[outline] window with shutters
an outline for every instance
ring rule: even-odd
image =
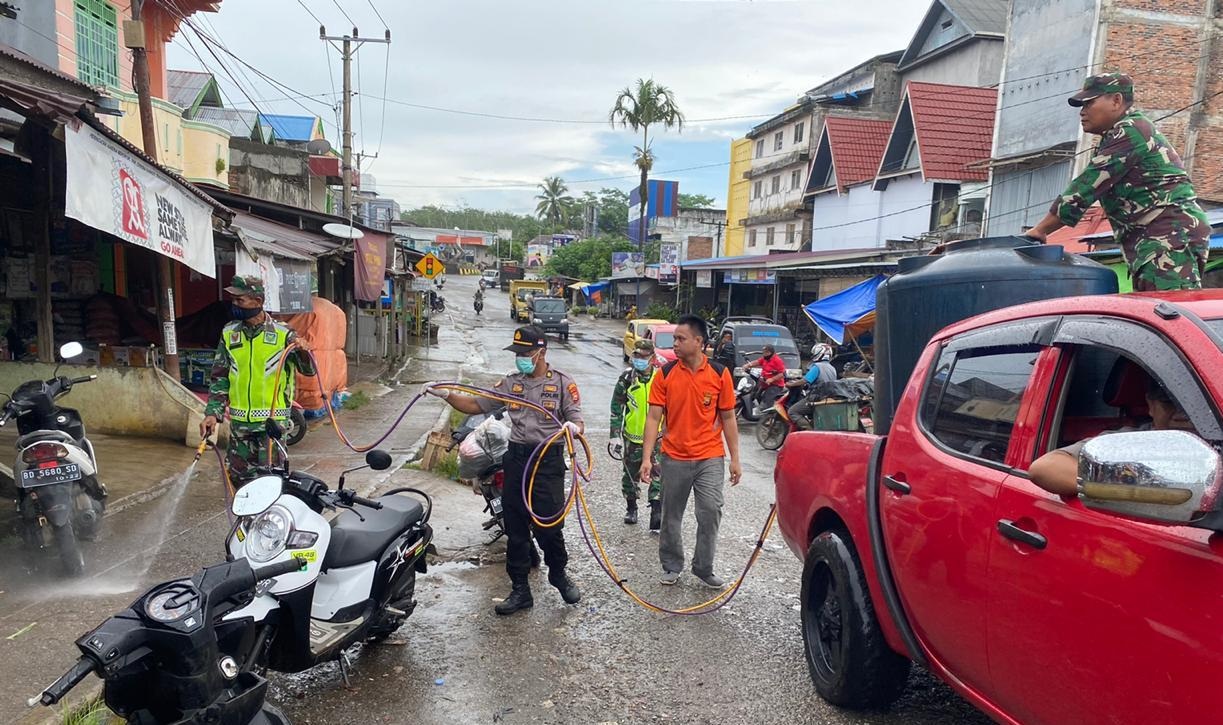
[[[762,196],[762,181],[758,180],[754,182],[753,189],[753,198],[758,199]]]
[[[786,225],[786,244],[792,246],[794,245],[795,241],[796,225],[791,223]]]
[[[755,148],[755,158],[761,158],[764,153],[764,139],[759,139],[761,140],[757,140]]]
[[[778,131],[774,136],[774,151],[781,151],[783,147],[784,141],[784,132]]]
[[[794,137],[793,142],[796,144],[802,143],[804,139],[805,126],[805,122],[798,122],[794,128]]]
[[[753,247],[757,246],[757,230],[753,229],[749,231],[748,237],[749,241],[748,246]]]
[[[116,9],[104,0],[74,0],[77,65],[77,75],[79,80],[88,85],[118,87],[118,38]]]
[[[791,172],[790,185],[791,189],[795,189],[799,188],[801,181],[801,177],[800,170],[796,169]]]
[[[766,246],[773,246],[775,239],[774,227],[769,227],[766,231]]]
[[[774,175],[771,180],[771,193],[775,194],[780,192],[780,175]]]

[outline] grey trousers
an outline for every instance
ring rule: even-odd
[[[720,457],[700,460],[676,460],[664,455],[660,456],[662,483],[662,516],[659,551],[660,561],[664,571],[678,573],[683,571],[685,558],[682,531],[682,524],[690,492],[695,492],[695,512],[697,523],[696,541],[691,570],[697,576],[713,575],[713,566],[724,497],[723,492],[725,478],[724,459]]]

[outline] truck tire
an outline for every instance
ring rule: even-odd
[[[903,692],[911,666],[910,660],[891,649],[885,640],[876,617],[858,557],[847,532],[835,529],[820,533],[811,544],[805,557],[801,594],[801,617],[804,648],[811,678],[817,692],[823,699],[836,706],[857,709],[885,707],[895,701]]]

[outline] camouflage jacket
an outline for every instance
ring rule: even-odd
[[[645,374],[637,372],[631,367],[624,370],[619,377],[614,388],[610,408],[610,433],[613,438],[621,435],[628,398],[628,389],[635,375],[642,383],[650,378]],[[646,370],[651,374],[657,371],[652,367]]]
[[[1088,166],[1054,202],[1050,210],[1065,226],[1075,226],[1092,203],[1099,202],[1111,224],[1116,238],[1131,265],[1135,267],[1147,262],[1152,253],[1143,253],[1148,259],[1136,259],[1136,246],[1144,239],[1162,239],[1175,249],[1208,239],[1210,231],[1206,216],[1196,201],[1196,194],[1177,152],[1146,116],[1132,109],[1112,128],[1103,135]]]
[[[228,405],[229,397],[231,359],[223,332],[216,350],[210,376],[209,397],[205,407],[205,415],[221,419]],[[299,371],[306,375],[315,375],[309,356],[296,350],[285,363],[282,375],[287,376],[288,384],[293,385],[293,374]],[[275,329],[277,325],[284,326],[269,316],[263,324],[255,326],[240,323],[239,327],[249,339]],[[296,333],[290,329],[286,337],[287,344],[296,340]]]

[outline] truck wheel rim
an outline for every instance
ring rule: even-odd
[[[826,565],[821,565],[815,575],[812,588],[812,600],[809,604],[813,611],[813,620],[809,638],[814,646],[815,661],[826,678],[834,677],[839,670],[842,648],[842,616],[838,594],[836,580]]]

